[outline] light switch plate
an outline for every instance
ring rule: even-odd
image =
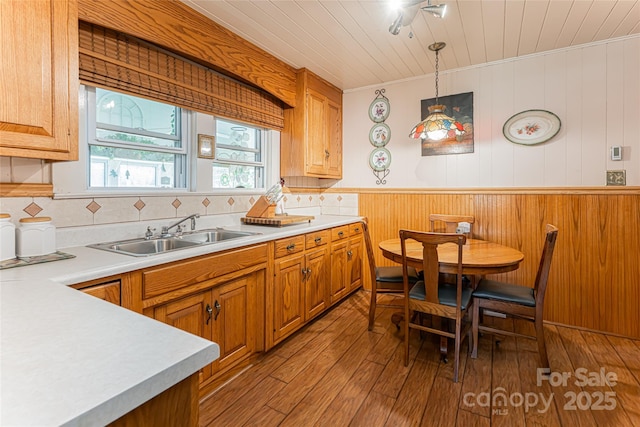
[[[614,161],[618,161],[622,160],[622,147],[620,146],[612,146],[611,149],[611,160]]]
[[[606,186],[626,186],[626,170],[619,170],[617,171],[607,171],[607,177]]]

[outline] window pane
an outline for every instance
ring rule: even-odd
[[[246,126],[241,126],[234,123],[221,120],[216,120],[216,143],[218,144],[242,147],[247,148],[256,149],[260,149],[260,141],[259,137],[260,129]]]
[[[264,186],[262,181],[263,173],[263,167],[232,165],[213,163],[213,188],[225,188],[229,189],[236,188],[263,188]]]
[[[135,133],[140,133],[136,131],[157,133],[175,137],[179,134],[179,108],[174,106],[102,89],[96,87],[96,120],[99,128],[101,124],[111,125],[125,129],[131,129]]]
[[[216,159],[228,161],[256,162],[260,162],[260,153],[256,152],[238,150],[216,147]]]
[[[110,141],[142,144],[159,147],[180,148],[181,144],[181,140],[173,140],[154,137],[123,132],[119,132],[110,130],[99,129],[96,129],[97,138]]]
[[[117,148],[92,145],[90,149],[90,187],[136,187],[159,188],[171,188],[175,186],[176,180],[176,164],[183,164],[185,155],[172,154],[122,148]]]

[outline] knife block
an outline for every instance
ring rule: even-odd
[[[269,203],[265,196],[260,196],[247,213],[245,217],[260,218],[275,218],[275,213],[276,205]]]

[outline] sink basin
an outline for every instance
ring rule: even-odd
[[[91,247],[136,256],[144,256],[162,253],[175,250],[182,249],[199,245],[199,243],[194,241],[188,241],[173,237],[168,238],[164,238],[147,240],[143,239],[138,239],[127,241],[88,245]]]
[[[147,256],[203,245],[211,244],[232,239],[260,234],[256,232],[235,231],[222,229],[212,229],[191,232],[178,236],[174,236],[162,238],[143,239],[145,238],[87,245],[90,247],[133,256]]]
[[[203,243],[212,243],[232,239],[259,234],[261,233],[226,230],[222,229],[217,229],[215,230],[209,230],[197,231],[183,234],[181,238],[185,241]]]

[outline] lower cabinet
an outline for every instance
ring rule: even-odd
[[[212,340],[212,323],[210,319],[212,307],[211,294],[211,290],[209,290],[155,307],[153,311],[153,318],[162,322],[206,339]],[[210,378],[212,373],[212,365],[207,365],[200,370],[199,375],[200,384]]]
[[[225,370],[254,352],[256,339],[255,299],[257,278],[258,273],[252,273],[223,284],[215,286],[192,295],[154,307],[152,316],[157,320],[166,323],[190,333],[215,342],[220,346],[220,357],[210,365],[205,366],[200,372],[200,383],[208,380],[212,375]]]
[[[316,232],[278,240],[274,242],[274,279],[271,286],[271,291],[267,291],[267,298],[271,300],[267,308],[267,325],[272,325],[271,329],[266,331],[266,347],[270,348],[297,330],[306,322],[321,313],[329,307],[328,287],[329,283],[329,256],[328,252],[330,233],[326,230]]]
[[[362,282],[362,271],[363,259],[362,255],[363,247],[363,241],[362,228],[361,224],[357,223],[332,229],[331,260],[331,271],[330,300],[332,304],[340,300],[347,294],[361,286]]]

